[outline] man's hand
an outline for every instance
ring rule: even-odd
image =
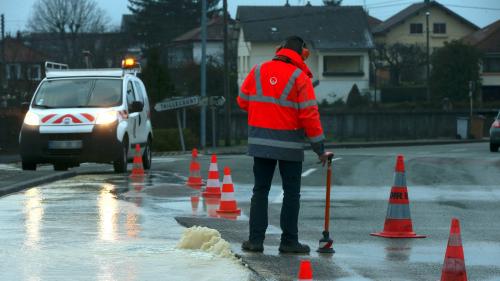
[[[320,164],[321,162],[322,166],[326,166],[325,165],[329,159],[333,159],[334,155],[334,153],[332,152],[327,152],[325,151],[322,155],[318,156],[319,162]]]

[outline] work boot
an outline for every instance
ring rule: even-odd
[[[299,243],[300,242],[287,242],[285,243],[281,242],[279,248],[279,252],[282,253],[289,253],[304,254],[308,254],[310,251],[310,249],[308,245]]]
[[[263,252],[264,248],[262,243],[248,241],[244,241],[241,247],[243,251],[254,252]]]

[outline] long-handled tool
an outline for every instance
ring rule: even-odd
[[[332,167],[333,154],[328,156],[327,167],[326,193],[325,217],[324,226],[324,230],[322,233],[323,237],[319,241],[319,247],[317,252],[322,253],[329,253],[331,254],[336,252],[333,249],[333,241],[330,237],[329,231],[330,213],[330,200],[331,184],[332,170],[331,165]]]

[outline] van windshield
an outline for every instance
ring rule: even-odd
[[[63,108],[86,107],[111,107],[120,105],[122,101],[122,79],[93,79],[73,79],[51,80],[46,81],[39,87],[32,105],[33,107],[46,108]]]

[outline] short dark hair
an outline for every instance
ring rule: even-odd
[[[297,36],[289,36],[291,37],[287,37],[284,41],[283,40],[280,46],[283,48],[290,49],[298,53],[299,55],[303,53],[302,52],[303,48],[307,48],[307,46],[305,42],[301,37]]]

